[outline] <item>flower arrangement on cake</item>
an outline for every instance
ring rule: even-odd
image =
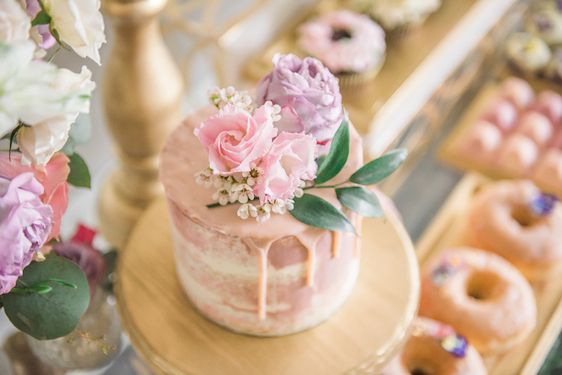
[[[90,187],[90,176],[85,162],[73,149],[83,136],[73,137],[73,126],[79,115],[89,112],[91,94],[95,86],[91,79],[91,73],[84,65],[79,73],[58,67],[53,61],[59,49],[72,50],[82,57],[90,58],[99,64],[100,58],[98,50],[105,39],[99,0],[1,0],[0,5],[0,193],[0,302],[11,322],[20,330],[38,339],[50,339],[66,335],[73,330],[87,307],[90,299],[87,279],[77,265],[64,257],[49,253],[59,238],[62,217],[67,208],[69,184],[81,187]]]
[[[337,80],[318,60],[311,58],[300,59],[293,55],[277,55],[274,59],[275,69],[260,82],[255,100],[248,94],[232,88],[210,90],[209,99],[218,112],[202,122],[194,133],[208,153],[209,166],[195,175],[198,183],[215,190],[213,198],[216,202],[206,206],[212,208],[232,204],[240,204],[236,215],[242,219],[254,218],[259,222],[268,220],[272,214],[285,214],[289,211],[294,218],[306,224],[326,229],[356,232],[353,226],[342,212],[323,199],[310,193],[316,189],[334,189],[338,200],[344,206],[366,217],[380,217],[382,213],[376,194],[363,186],[376,184],[389,175],[401,164],[407,154],[403,149],[395,150],[359,168],[346,179],[335,184],[328,183],[343,169],[348,159],[350,150],[349,124],[343,108]]]
[[[208,94],[212,106],[200,109],[191,115],[169,137],[161,156],[160,178],[165,188],[172,226],[177,272],[180,283],[193,304],[204,316],[221,325],[237,332],[262,336],[275,336],[298,332],[318,324],[336,312],[352,291],[358,275],[362,216],[379,217],[383,215],[381,193],[369,188],[395,171],[406,157],[406,150],[394,150],[364,165],[361,139],[348,119],[343,107],[338,80],[319,60],[309,57],[301,59],[293,55],[276,55],[273,70],[259,83],[254,96],[231,87],[213,90]]]

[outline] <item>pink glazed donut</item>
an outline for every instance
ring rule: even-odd
[[[559,94],[551,90],[547,90],[540,93],[533,104],[532,103],[532,108],[537,111],[542,113],[549,118],[552,123],[556,125],[558,124],[562,118],[562,98]]]
[[[529,106],[533,100],[535,95],[534,91],[527,81],[519,78],[514,77],[510,77],[503,81],[501,88],[501,95],[515,105],[519,110],[523,110]]]
[[[533,293],[529,285],[522,275],[510,264],[500,256],[478,249],[465,247],[445,250],[432,259],[422,273],[422,286],[420,306],[420,315],[434,319],[450,325],[473,344],[480,353],[496,353],[507,350],[525,338],[534,328],[536,321],[536,305]]]
[[[474,199],[468,215],[467,239],[471,245],[497,253],[509,261],[530,279],[534,279],[547,276],[558,268],[562,261],[562,206],[553,196],[541,193],[537,187],[530,181],[503,181],[486,186]]]
[[[382,372],[383,375],[399,375],[422,374],[447,375],[486,375],[487,371],[479,354],[467,341],[464,337],[456,333],[452,327],[427,318],[418,318],[414,324],[411,335],[401,352],[388,364]]]

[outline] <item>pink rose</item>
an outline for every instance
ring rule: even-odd
[[[32,37],[41,48],[45,49],[49,49],[56,43],[56,39],[52,36],[48,23],[43,25],[38,25],[33,28],[31,34]],[[26,0],[25,3],[27,12],[33,20],[40,11],[41,11],[41,7],[38,0]]]
[[[313,180],[316,174],[317,166],[315,162],[315,155],[316,141],[314,137],[300,133],[293,133],[283,132],[274,140],[270,150],[263,158],[259,166],[263,171],[263,175],[259,177],[255,189],[256,195],[259,197],[262,204],[270,200],[280,199],[283,200],[293,198],[296,189],[303,186],[303,180]]]
[[[47,240],[52,227],[53,213],[51,207],[41,201],[40,196],[44,191],[43,187],[30,172],[19,174],[12,178],[5,177],[0,170],[0,294],[8,293],[16,284],[17,279],[22,275],[22,271],[31,261],[35,252],[39,250]]]
[[[22,173],[28,172],[32,172],[37,181],[43,186],[44,190],[40,197],[42,202],[51,206],[53,213],[53,224],[49,239],[56,238],[59,236],[62,217],[66,211],[68,204],[68,188],[67,179],[70,170],[68,164],[69,160],[63,153],[56,153],[50,161],[44,166],[26,166],[21,164],[21,154],[12,152],[11,161],[7,152],[0,153],[0,154],[0,176],[10,179]]]
[[[199,128],[195,130],[195,134],[208,152],[210,165],[215,173],[226,174],[233,174],[239,172],[248,172],[255,166],[255,162],[267,152],[272,144],[272,140],[277,134],[277,130],[273,124],[273,110],[271,104],[267,103],[256,110],[253,116],[248,112],[239,108],[229,107],[222,110],[217,114],[202,122]]]
[[[256,102],[260,104],[270,101],[282,107],[281,120],[276,125],[281,131],[296,132],[302,132],[313,135],[320,146],[327,146],[330,142],[341,123],[344,117],[341,95],[337,78],[317,59],[309,57],[301,59],[294,55],[276,55],[273,60],[274,66],[272,72],[262,79],[257,89]],[[328,152],[328,147],[320,147],[320,153]]]

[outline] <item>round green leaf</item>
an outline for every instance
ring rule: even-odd
[[[37,293],[9,293],[2,296],[6,314],[15,327],[37,339],[52,339],[67,335],[75,328],[88,306],[90,298],[89,288],[87,280],[80,268],[73,262],[65,258],[51,254],[42,262],[32,262],[24,271],[17,284],[17,288],[24,288],[34,285],[47,285],[52,288],[49,292]],[[53,280],[63,280],[70,285],[76,286],[76,288],[69,287]]]
[[[308,225],[324,229],[355,233],[355,229],[344,214],[328,202],[325,200],[317,196],[309,194],[304,194],[301,198],[295,198],[294,209],[290,211],[294,218]]]
[[[381,217],[384,215],[377,197],[373,192],[363,187],[357,186],[336,189],[336,194],[338,199],[343,205],[365,217]]]
[[[342,170],[346,163],[348,158],[350,145],[349,136],[349,128],[348,123],[344,120],[338,129],[332,141],[329,152],[320,164],[315,181],[317,185],[328,181],[337,175]]]
[[[352,182],[363,185],[371,185],[379,182],[394,172],[403,162],[407,156],[407,149],[396,149],[366,164],[354,173],[349,180]]]

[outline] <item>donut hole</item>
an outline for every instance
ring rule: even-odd
[[[532,214],[532,212],[528,208],[518,207],[514,207],[511,212],[512,217],[522,228],[530,227],[538,223],[542,219]]]
[[[412,375],[432,375],[436,374],[432,371],[430,371],[426,368],[422,367],[417,366],[419,367],[414,367],[409,370],[409,373]]]
[[[497,295],[501,282],[500,277],[494,273],[487,271],[479,271],[473,273],[470,275],[466,285],[466,294],[471,298],[478,301],[484,301],[492,299]]]
[[[351,39],[352,35],[350,31],[346,29],[340,28],[334,28],[332,32],[332,36],[331,37],[332,41],[339,41],[345,39]]]

